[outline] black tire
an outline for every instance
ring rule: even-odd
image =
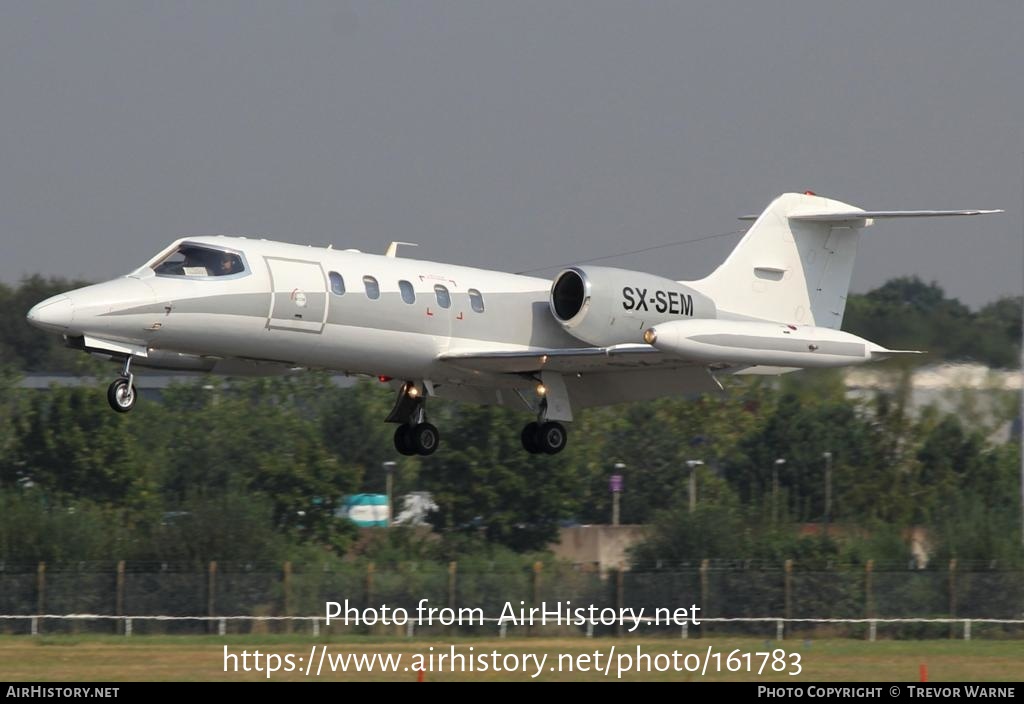
[[[429,423],[421,423],[413,426],[409,434],[411,446],[414,448],[415,452],[423,456],[427,456],[433,454],[437,449],[440,443],[440,438],[438,429],[433,425]]]
[[[567,443],[567,431],[561,423],[550,421],[541,425],[537,436],[538,444],[543,452],[550,455],[556,454],[562,451],[565,447]]]
[[[416,451],[413,446],[410,437],[410,426],[403,424],[399,424],[396,428],[394,435],[394,445],[396,450],[402,455],[409,456],[416,454]]]
[[[136,389],[127,379],[119,378],[108,387],[107,396],[108,403],[113,410],[120,413],[126,413],[133,409],[137,399]]]
[[[531,422],[524,427],[521,436],[521,441],[524,449],[531,454],[537,454],[542,451],[538,440],[540,425],[536,422]]]

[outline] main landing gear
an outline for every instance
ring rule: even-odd
[[[394,436],[394,446],[399,453],[409,456],[414,455],[428,456],[434,453],[440,445],[440,436],[437,428],[427,421],[425,408],[426,398],[434,389],[428,380],[422,383],[406,382],[399,389],[395,404],[385,421],[397,424]],[[528,453],[554,455],[562,451],[567,444],[568,434],[562,423],[549,417],[570,421],[572,416],[564,386],[559,376],[549,377],[538,388],[539,404],[535,406],[537,412],[537,420],[526,425],[521,434],[522,445]]]
[[[426,421],[425,402],[425,390],[414,383],[408,381],[399,391],[395,406],[386,420],[398,424],[394,436],[394,446],[399,453],[407,456],[416,455],[428,456],[434,453],[440,445],[440,437],[438,429],[432,424]]]
[[[115,412],[124,413],[131,411],[135,404],[137,397],[134,381],[134,377],[130,369],[132,357],[127,355],[120,375],[108,388],[107,395],[108,403]]]
[[[533,455],[543,453],[553,455],[562,451],[567,443],[567,432],[563,425],[556,421],[545,421],[543,422],[532,422],[526,425],[521,434],[521,441],[525,450]]]
[[[525,450],[531,454],[538,454],[542,453],[552,455],[559,453],[565,448],[568,438],[566,428],[559,422],[547,419],[551,406],[549,402],[548,389],[545,385],[541,384],[538,392],[541,396],[538,411],[538,420],[527,424],[521,434],[521,441]],[[557,401],[554,407],[558,407]]]

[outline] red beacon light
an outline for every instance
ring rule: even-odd
[[[392,377],[387,376],[383,375],[379,375],[377,378],[379,382],[384,383],[386,383],[392,380]]]

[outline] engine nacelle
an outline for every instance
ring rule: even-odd
[[[716,318],[717,312],[713,301],[689,287],[672,280],[641,272],[608,267],[588,266],[574,266],[561,271],[553,282],[549,300],[550,312],[567,332],[588,344],[602,346],[626,343],[642,343],[644,330],[661,323],[699,318]]]

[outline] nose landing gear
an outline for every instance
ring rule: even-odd
[[[107,395],[108,403],[115,412],[126,413],[132,410],[137,399],[137,395],[134,383],[134,377],[130,369],[132,357],[127,355],[121,374],[108,388]]]

